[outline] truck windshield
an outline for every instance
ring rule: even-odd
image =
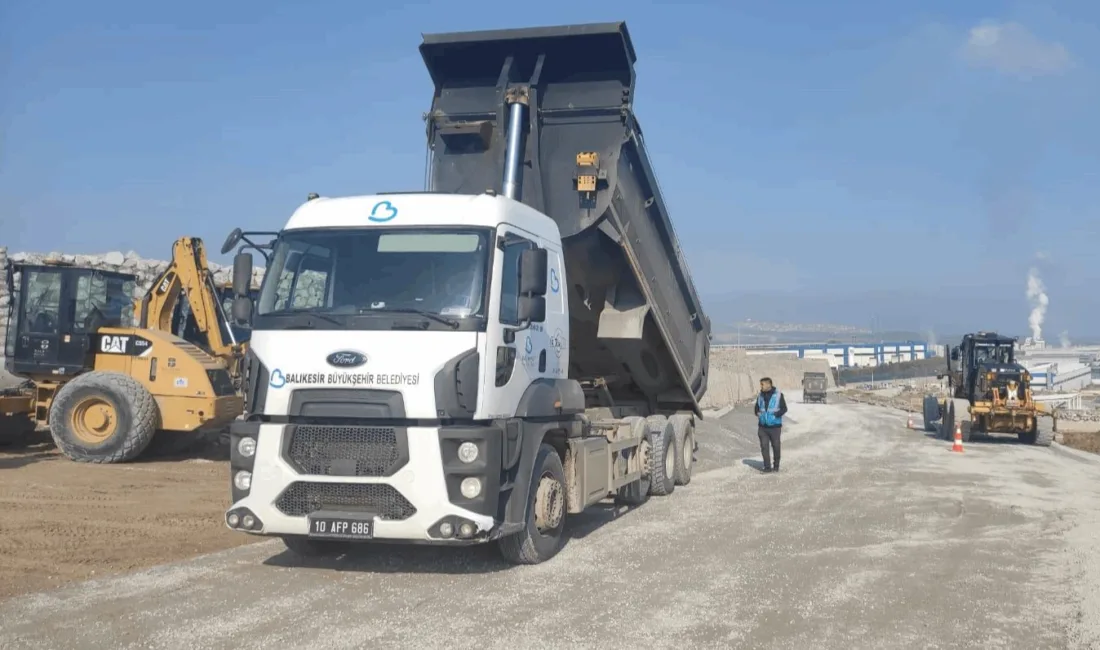
[[[420,313],[435,316],[434,321],[446,323],[485,315],[484,295],[489,254],[490,230],[480,228],[358,228],[290,231],[281,234],[274,247],[258,301],[257,314],[260,318],[305,313],[352,317],[376,315]]]

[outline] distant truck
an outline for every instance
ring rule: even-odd
[[[1056,423],[1053,413],[1033,398],[1030,372],[1015,360],[1015,338],[983,331],[964,335],[959,345],[945,351],[947,367],[937,378],[948,378],[950,397],[942,400],[930,394],[924,398],[922,414],[926,431],[937,433],[939,438],[951,441],[957,426],[964,441],[969,441],[974,434],[1001,433],[1016,434],[1022,443],[1048,447],[1053,441]]]
[[[827,380],[826,373],[822,372],[805,372],[802,380],[803,402],[809,402],[826,403],[827,399]]]
[[[247,420],[231,426],[232,504],[225,513],[226,526],[245,533],[280,536],[291,551],[303,554],[328,553],[333,542],[382,540],[409,543],[464,545],[496,541],[508,562],[532,564],[550,559],[561,547],[565,518],[609,497],[633,506],[690,482],[700,401],[706,391],[711,326],[693,285],[632,110],[635,54],[625,23],[428,35],[419,48],[436,87],[427,130],[430,161],[429,192],[310,199],[298,208],[271,243],[252,243],[256,233],[231,232],[223,253],[244,242],[234,261],[234,315],[251,326],[246,389]],[[267,257],[267,269],[255,310],[247,292],[252,260],[247,245]]]

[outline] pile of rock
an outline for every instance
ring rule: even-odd
[[[788,355],[772,354],[748,355],[745,350],[733,348],[711,348],[707,391],[702,401],[702,408],[717,408],[751,401],[757,395],[759,379],[766,376],[771,378],[777,387],[784,391],[801,390],[803,374],[807,372],[825,372],[829,388],[835,385],[828,361],[823,359],[801,359]]]
[[[1064,409],[1058,409],[1057,414],[1059,420],[1078,422],[1100,422],[1100,410],[1096,409],[1076,409],[1072,410]]]

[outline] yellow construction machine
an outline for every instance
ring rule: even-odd
[[[48,427],[57,447],[73,461],[101,463],[125,462],[138,457],[156,438],[162,448],[177,448],[205,432],[223,429],[242,412],[243,402],[234,378],[238,376],[244,346],[236,341],[209,270],[201,238],[181,238],[174,243],[172,261],[137,305],[132,302],[137,282],[134,275],[61,264],[9,263],[6,276],[10,296],[5,359],[8,372],[27,381],[23,386],[0,394],[0,423],[17,430],[34,424]],[[186,296],[201,342],[191,343],[173,333],[173,319],[182,295]]]

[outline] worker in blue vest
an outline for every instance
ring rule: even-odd
[[[782,428],[782,418],[787,411],[787,407],[784,396],[773,384],[771,378],[765,377],[760,380],[760,392],[757,398],[754,411],[758,418],[758,434],[763,460],[763,472],[778,472],[780,463],[780,439]],[[769,446],[774,455],[774,465],[769,450]]]

